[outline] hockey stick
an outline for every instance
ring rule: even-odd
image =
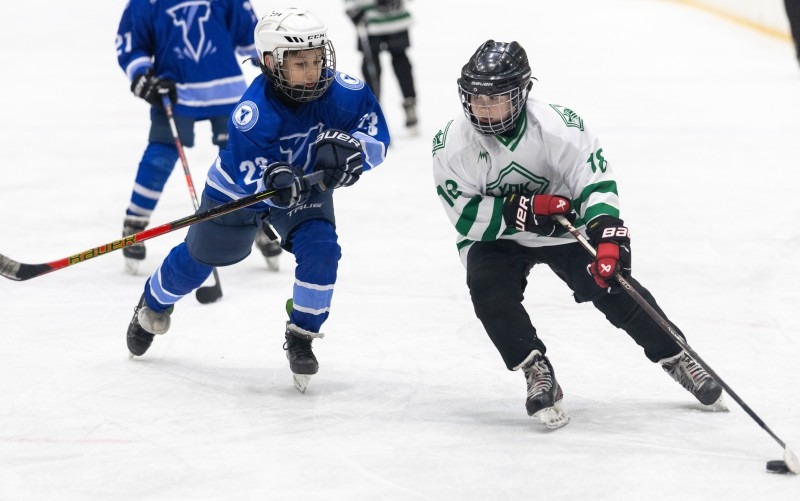
[[[621,273],[617,272],[614,277],[624,290],[652,319],[720,385],[752,419],[774,439],[784,450],[783,465],[779,464],[780,460],[767,462],[768,468],[772,471],[785,473],[789,471],[795,474],[800,474],[800,460],[786,445],[746,403],[720,377],[689,345],[678,333],[670,323],[650,305],[646,299],[623,277]],[[587,239],[562,215],[554,215],[553,217],[579,242],[592,257],[596,257],[597,252]]]
[[[356,25],[356,30],[362,49],[364,60],[368,75],[364,75],[374,84],[373,93],[377,99],[380,99],[380,83],[376,63],[374,59],[375,55],[372,50],[372,46],[370,42],[366,24],[366,23],[362,18]],[[381,57],[379,51],[377,57]]]
[[[272,198],[277,195],[277,190],[265,190],[212,208],[200,213],[196,213],[174,221],[136,233],[64,258],[46,263],[36,264],[30,264],[18,262],[0,254],[0,275],[11,280],[22,281],[37,277],[69,266],[81,263],[88,260],[162,235],[180,229],[227,214],[262,201]],[[321,182],[324,176],[324,171],[318,171],[307,175],[303,178],[310,186]]]
[[[169,123],[174,142],[177,149],[182,166],[185,178],[192,200],[195,211],[199,210],[199,203],[195,188],[184,150],[183,146],[180,140],[173,112],[173,108],[168,89],[163,88],[158,91],[161,93],[162,101]],[[209,286],[201,286],[195,292],[196,299],[202,304],[208,304],[216,301],[223,296],[221,285],[217,268],[213,268],[213,272],[214,284]]]

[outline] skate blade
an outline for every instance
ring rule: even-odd
[[[552,407],[541,409],[532,416],[536,418],[549,429],[557,429],[567,425],[570,421],[570,417],[561,406],[560,401]]]
[[[129,258],[125,258],[125,270],[127,274],[134,275],[138,275],[139,265],[142,260],[133,259]]]
[[[305,393],[309,382],[310,382],[311,376],[309,375],[293,374],[293,382],[296,389],[302,393]]]
[[[280,270],[280,261],[279,256],[273,256],[271,257],[266,257],[266,263],[269,271],[274,271],[276,272]]]
[[[714,403],[704,406],[705,410],[713,412],[730,412],[723,394],[720,395],[720,396]]]

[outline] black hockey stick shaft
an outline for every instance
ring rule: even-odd
[[[230,213],[276,196],[278,190],[265,190],[227,203],[216,206],[205,211],[188,216],[103,244],[73,255],[50,262],[37,264],[30,264],[18,262],[0,254],[0,275],[11,280],[22,281],[34,278],[104,255],[165,234]],[[304,176],[304,180],[311,186],[322,182],[324,171],[318,171]]]
[[[199,202],[198,198],[182,143],[180,139],[173,111],[173,104],[168,89],[160,89],[163,104],[168,120],[175,145],[178,152],[184,175],[190,194],[195,211],[199,210]],[[195,293],[197,300],[203,304],[213,302],[222,297],[221,281],[216,267],[212,271],[214,282],[213,286],[199,287]]]
[[[371,89],[377,98],[380,99],[380,84],[377,66],[375,59],[376,56],[372,49],[372,45],[369,38],[366,22],[362,18],[356,26],[356,29],[362,49],[367,75],[364,76],[375,87]],[[380,57],[379,53],[376,57]]]
[[[787,447],[784,441],[779,438],[766,424],[733,390],[689,345],[668,321],[656,310],[648,302],[630,283],[621,273],[617,272],[614,276],[615,280],[621,285],[623,289],[656,323],[712,377],[717,381],[745,412],[763,429],[786,451],[787,455],[791,454],[796,465],[797,458]],[[592,257],[596,257],[597,253],[595,249],[587,239],[563,216],[555,215],[554,217],[584,248]]]

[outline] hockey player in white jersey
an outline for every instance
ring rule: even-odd
[[[458,233],[457,246],[464,264],[474,310],[509,370],[522,370],[527,382],[526,411],[552,429],[568,424],[569,416],[560,405],[563,393],[543,343],[522,303],[531,267],[539,263],[549,266],[571,289],[577,302],[591,302],[615,326],[625,331],[643,349],[646,357],[659,365],[703,404],[722,407],[722,388],[628,295],[621,293],[612,276],[619,271],[658,312],[664,315],[649,291],[631,277],[630,236],[621,217],[616,182],[599,141],[579,115],[563,105],[544,103],[529,95],[533,75],[524,49],[516,42],[507,43],[490,40],[482,44],[463,67],[457,86],[465,116],[449,122],[433,138],[433,171],[438,197]],[[599,253],[593,259],[551,216],[564,215],[588,237]]]

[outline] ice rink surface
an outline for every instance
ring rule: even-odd
[[[412,56],[419,96],[420,134],[413,138],[403,129],[399,90],[386,59],[383,104],[394,135],[387,163],[337,195],[337,217],[343,258],[325,339],[314,343],[321,367],[305,395],[294,390],[283,349],[284,301],[291,293],[294,265],[286,254],[279,273],[268,272],[259,253],[220,271],[224,299],[202,306],[189,296],[177,305],[169,334],[157,339],[146,356],[130,361],[123,336],[147,276],[186,232],[180,231],[152,240],[140,276],[125,275],[120,252],[24,282],[0,280],[0,500],[508,500],[512,499],[619,500],[800,500],[800,478],[766,473],[765,461],[781,457],[781,447],[728,397],[731,413],[708,413],[589,305],[575,305],[567,288],[545,268],[533,270],[525,301],[559,377],[572,423],[552,433],[525,415],[523,376],[507,371],[473,313],[453,233],[435,193],[431,175],[431,136],[460,110],[454,81],[469,56],[485,39],[517,40],[527,48],[542,99],[572,108],[598,133],[618,180],[624,218],[633,233],[634,275],[651,290],[672,320],[686,333],[690,344],[790,447],[800,448],[800,330],[797,325],[800,233],[796,189],[800,119],[800,72],[791,45],[672,2],[623,0],[527,1],[485,1],[413,1]],[[28,264],[53,261],[117,238],[148,128],[147,105],[132,96],[116,60],[114,40],[123,0],[81,3],[46,0],[33,6],[17,2],[0,3],[0,143],[2,147],[0,253]],[[328,22],[341,70],[360,75],[354,30],[338,1],[297,1]],[[192,213],[192,206],[178,166],[152,219],[157,225]],[[188,157],[198,188],[215,156],[207,124],[201,124]],[[259,16],[276,4],[254,0]]]

